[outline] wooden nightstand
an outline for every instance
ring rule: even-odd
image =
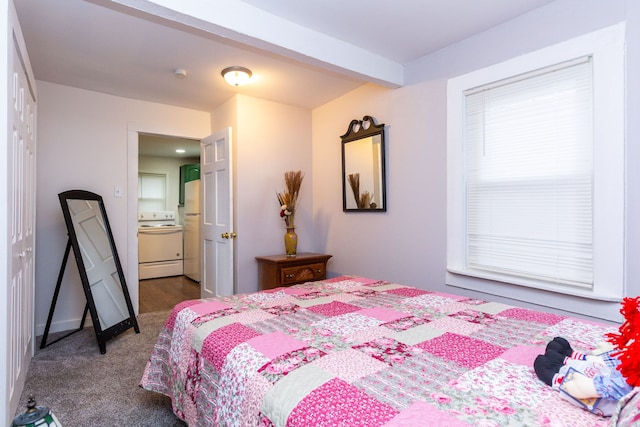
[[[258,264],[258,277],[260,290],[264,290],[301,283],[312,281],[322,280],[326,278],[326,265],[331,255],[316,253],[300,253],[295,257],[288,257],[285,255],[262,256],[256,257]]]

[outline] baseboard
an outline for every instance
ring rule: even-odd
[[[52,322],[49,330],[49,334],[59,332],[69,331],[74,330],[79,328],[82,319],[80,318],[54,322]],[[36,336],[43,336],[46,324],[38,324],[35,329]],[[90,316],[87,316],[84,326],[87,327],[92,327],[92,322]]]

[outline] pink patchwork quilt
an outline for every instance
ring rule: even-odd
[[[175,414],[192,426],[407,426],[429,425],[438,426],[605,426],[608,421],[579,408],[561,398],[558,393],[538,380],[532,367],[535,356],[544,352],[545,344],[556,336],[565,337],[576,350],[589,351],[604,340],[604,333],[617,331],[616,327],[511,306],[358,277],[344,276],[337,278],[268,291],[180,303],[173,309],[153,350],[140,384],[143,388],[170,396]]]

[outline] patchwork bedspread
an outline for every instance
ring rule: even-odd
[[[566,337],[576,350],[591,351],[606,333],[618,330],[614,327],[552,314],[438,292],[431,292],[395,283],[345,276],[263,292],[180,303],[173,309],[156,343],[141,382],[141,387],[170,396],[175,414],[192,426],[416,426],[421,425],[444,426],[605,426],[609,421],[574,406],[536,378],[532,366],[535,356],[544,352],[545,344],[556,336]]]

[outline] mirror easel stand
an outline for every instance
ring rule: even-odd
[[[83,329],[87,314],[90,314],[95,333],[101,353],[106,354],[106,341],[132,328],[138,333],[140,332],[129,294],[121,263],[120,262],[102,197],[97,194],[82,190],[71,190],[58,194],[69,237],[53,297],[45,330],[41,344],[41,348],[47,347],[47,340],[68,259],[72,249],[84,291],[86,302],[79,328],[54,341],[55,342]]]
[[[52,321],[64,274],[71,248],[71,241],[69,238],[68,240],[58,277],[56,285],[45,328],[40,345],[40,349],[43,349],[83,329],[89,308],[88,304],[85,305],[79,328],[72,331],[48,343],[47,340]]]

